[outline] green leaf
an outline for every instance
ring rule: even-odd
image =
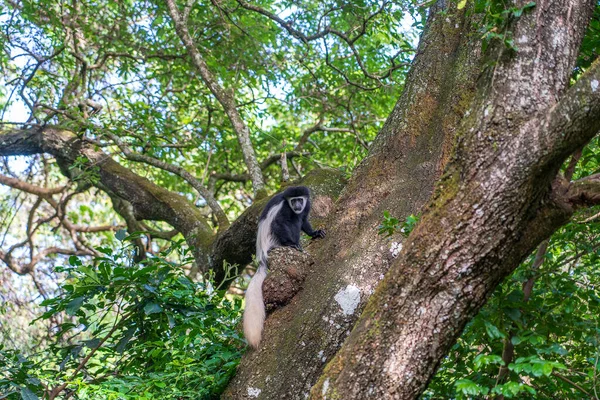
[[[144,306],[144,311],[146,315],[155,314],[153,313],[158,313],[162,312],[162,308],[159,304],[152,302],[148,303]]]
[[[74,255],[71,255],[69,258],[69,264],[72,266],[78,266],[82,265],[82,264],[78,257]]]
[[[39,397],[27,387],[22,387],[20,392],[22,400],[39,400]]]
[[[464,8],[466,6],[467,0],[461,0],[457,5],[457,9],[460,10]]]
[[[137,328],[134,326],[127,330],[122,338],[120,339],[115,348],[116,351],[121,354],[123,353],[127,345],[132,338]]]
[[[82,296],[74,299],[70,301],[67,305],[65,309],[66,313],[71,316],[74,316],[79,309],[80,309],[83,304],[86,298]]]
[[[461,392],[466,395],[480,395],[478,394],[488,395],[489,389],[481,386],[471,380],[467,379],[462,379],[455,382],[455,387],[457,391]]]
[[[127,231],[123,229],[119,229],[115,234],[116,239],[120,240],[118,241],[123,241],[127,236]]]
[[[490,338],[495,339],[504,338],[505,336],[498,328],[489,322],[485,320],[485,325],[486,331]]]

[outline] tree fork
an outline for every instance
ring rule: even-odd
[[[418,212],[430,196],[450,151],[458,124],[473,98],[476,78],[480,72],[481,46],[477,36],[464,34],[475,21],[476,16],[466,14],[466,9],[440,14],[444,7],[438,3],[432,9],[403,93],[383,128],[372,145],[369,154],[360,165],[344,190],[325,226],[329,236],[315,243],[309,249],[315,260],[314,274],[309,274],[303,284],[304,289],[294,297],[286,307],[277,310],[266,320],[265,333],[261,349],[244,355],[237,374],[222,397],[226,399],[248,399],[248,389],[260,390],[259,399],[304,399],[320,375],[326,362],[340,347],[373,289],[387,270],[393,258],[390,248],[391,241],[403,242],[400,232],[389,240],[376,234],[384,210],[401,219]],[[344,313],[337,299],[347,307]]]

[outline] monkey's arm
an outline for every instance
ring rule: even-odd
[[[303,217],[303,222],[301,227],[302,231],[303,231],[313,239],[318,238],[324,238],[325,236],[325,231],[323,230],[313,230],[313,229],[309,222],[307,217]]]

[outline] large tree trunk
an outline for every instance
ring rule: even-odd
[[[590,194],[575,194],[582,184],[570,184],[556,177],[561,163],[600,129],[600,118],[597,64],[565,95],[578,48],[593,8],[593,1],[573,0],[539,4],[508,25],[520,50],[516,52],[494,44],[487,55],[493,61],[483,70],[476,14],[440,1],[432,10],[403,94],[369,154],[346,188],[329,222],[329,238],[310,249],[316,261],[316,272],[306,278],[303,289],[286,308],[277,310],[267,319],[265,337],[260,349],[247,354],[224,398],[300,399],[309,397],[340,399],[384,398],[415,399],[423,391],[443,356],[498,283],[542,240],[567,221],[578,203],[590,200]],[[411,234],[398,258],[389,253],[390,243],[377,235],[377,226],[385,209],[400,218],[420,210],[432,194],[433,185],[446,163],[456,133],[459,139],[454,155],[416,230]],[[350,332],[367,299],[369,303],[352,332]]]
[[[369,155],[361,164],[345,189],[326,225],[329,237],[307,249],[315,258],[315,273],[307,277],[303,290],[288,306],[273,313],[267,320],[265,335],[260,350],[245,355],[236,377],[223,397],[235,399],[256,397],[266,399],[303,399],[317,380],[326,362],[334,355],[348,335],[363,306],[388,269],[394,256],[391,243],[404,241],[400,232],[389,239],[378,235],[378,227],[386,210],[400,219],[418,212],[430,196],[450,153],[457,127],[475,92],[475,79],[480,69],[480,44],[475,37],[464,35],[473,18],[466,18],[466,10],[447,15],[440,14],[441,4],[433,7],[403,94],[371,148]]]

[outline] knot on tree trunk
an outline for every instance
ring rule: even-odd
[[[272,311],[289,303],[290,300],[302,289],[304,280],[314,264],[314,260],[310,254],[288,247],[280,247],[274,249],[269,252],[269,273],[263,284],[263,297],[267,311]]]

